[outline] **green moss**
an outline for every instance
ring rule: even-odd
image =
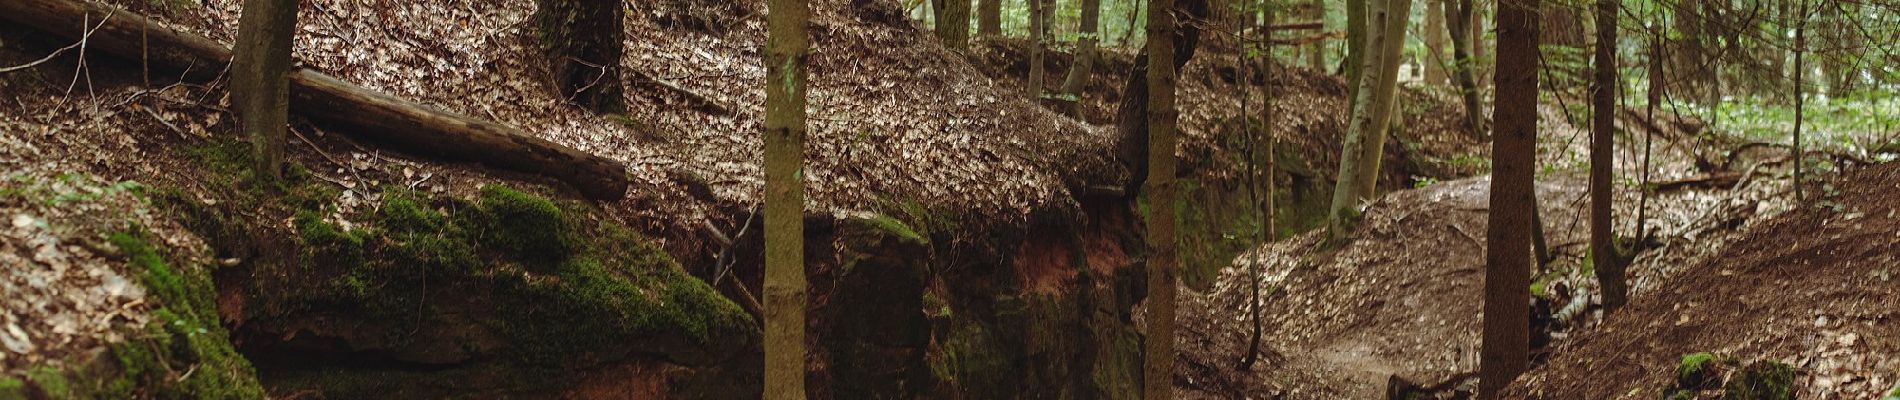
[[[480,206],[488,221],[483,238],[499,246],[521,259],[543,263],[557,263],[580,249],[567,217],[559,206],[546,199],[499,185],[486,185],[481,188]]]
[[[169,267],[164,258],[138,235],[130,233],[115,233],[107,239],[126,254],[158,305],[143,334],[110,346],[120,369],[120,377],[99,385],[103,397],[214,398],[262,398],[264,393],[249,362],[236,352],[218,319],[214,301],[215,291],[207,270],[177,270]],[[181,371],[194,371],[187,376]]]
[[[1887,392],[1881,400],[1900,400],[1900,383],[1896,383],[1896,384],[1892,389]]]
[[[514,290],[527,300],[511,312],[509,331],[527,343],[530,358],[558,357],[624,345],[629,340],[659,340],[651,350],[666,354],[678,361],[693,363],[710,348],[744,348],[758,339],[756,325],[737,305],[714,292],[710,286],[686,274],[661,251],[623,230],[613,229],[605,233],[601,254],[573,258],[560,265],[553,279],[527,280],[517,283]],[[664,338],[682,338],[685,343],[664,343]]]
[[[1727,400],[1785,400],[1794,398],[1792,388],[1794,380],[1794,368],[1782,363],[1773,361],[1757,361],[1744,367],[1724,385],[1722,399]]]
[[[25,381],[9,376],[0,376],[0,400],[5,400],[24,399],[26,395]]]
[[[890,216],[879,214],[873,214],[868,216],[854,218],[854,220],[864,225],[893,235],[915,244],[928,245],[930,241],[904,222]]]
[[[1717,359],[1712,353],[1706,352],[1684,354],[1680,359],[1676,372],[1676,381],[1679,387],[1690,389],[1700,388],[1706,385],[1714,379],[1714,363]]]
[[[302,210],[293,215],[293,224],[297,229],[303,248],[306,264],[319,261],[344,265],[361,265],[367,252],[365,246],[370,234],[356,229],[345,229],[333,223],[325,221],[321,215],[311,210]]]
[[[49,398],[59,399],[76,397],[71,384],[63,372],[58,368],[42,366],[29,369],[24,374],[28,381],[32,382],[39,392]]]

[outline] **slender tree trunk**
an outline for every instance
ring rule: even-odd
[[[1377,71],[1379,63],[1378,56],[1382,52],[1360,52],[1360,58],[1351,58],[1360,66],[1350,69],[1348,75],[1358,77],[1352,81],[1353,92],[1347,135],[1341,146],[1341,157],[1338,165],[1333,196],[1328,215],[1329,238],[1336,240],[1346,237],[1350,221],[1358,218],[1356,186],[1358,175],[1365,172],[1357,170],[1360,165],[1359,158],[1364,154],[1361,150],[1372,122],[1372,104],[1377,80],[1375,74],[1360,74],[1352,71]],[[1379,36],[1372,36],[1373,41],[1379,40]]]
[[[1481,139],[1484,135],[1483,112],[1474,72],[1475,62],[1471,54],[1474,42],[1471,29],[1467,26],[1471,23],[1473,10],[1472,0],[1458,0],[1457,4],[1447,4],[1443,11],[1447,14],[1448,28],[1453,50],[1453,74],[1466,110],[1465,126],[1473,137]]]
[[[1396,95],[1398,68],[1402,60],[1412,0],[1387,0],[1388,3],[1382,11],[1383,15],[1374,15],[1374,23],[1383,23],[1377,36],[1379,56],[1378,85],[1373,100],[1371,133],[1362,143],[1356,185],[1356,195],[1358,202],[1374,198],[1377,194],[1377,184],[1383,158],[1383,150],[1393,124],[1397,99]]]
[[[1172,39],[1175,35],[1174,0],[1150,0],[1147,32],[1149,55],[1147,77],[1149,87],[1148,118],[1148,163],[1144,193],[1148,194],[1147,241],[1150,249],[1147,260],[1147,334],[1144,344],[1144,399],[1173,399],[1173,388],[1175,296],[1178,279],[1175,228],[1175,206],[1176,144],[1175,129],[1178,112],[1175,106],[1176,67],[1174,63],[1176,48]]]
[[[1661,35],[1655,35],[1650,38],[1650,56],[1648,68],[1648,81],[1646,91],[1645,119],[1656,122],[1655,115],[1656,108],[1663,98],[1666,77],[1663,69],[1665,61],[1668,60]],[[1651,158],[1653,147],[1653,140],[1656,133],[1653,129],[1646,129],[1645,134],[1638,210],[1636,239],[1639,244],[1647,241],[1647,221],[1646,217],[1647,203],[1651,193]]]
[[[1390,113],[1382,109],[1392,103],[1391,97],[1396,87],[1396,73],[1397,49],[1401,49],[1405,16],[1390,12],[1396,9],[1409,9],[1409,0],[1373,0],[1372,6],[1366,22],[1374,28],[1369,34],[1366,49],[1361,60],[1361,71],[1346,138],[1343,144],[1328,221],[1329,231],[1333,239],[1344,238],[1351,227],[1350,221],[1357,218],[1357,204],[1370,196],[1371,191],[1363,188],[1368,180],[1376,183],[1379,153],[1377,148],[1368,153],[1368,146],[1382,147],[1384,140],[1381,130],[1390,124],[1384,118]]]
[[[540,30],[542,48],[557,94],[579,106],[600,113],[621,113],[626,111],[619,63],[623,52],[623,17],[625,13],[620,2],[591,0],[537,0],[538,7],[534,17]]]
[[[1142,6],[1143,0],[1131,0],[1131,6],[1127,21],[1126,27],[1121,43],[1125,46],[1133,46],[1136,32],[1137,34],[1138,23],[1142,14],[1147,7]]]
[[[1368,22],[1368,1],[1376,2],[1381,0],[1346,0],[1347,45],[1346,53],[1343,57],[1345,70],[1346,81],[1349,82],[1348,98],[1357,99],[1362,75],[1367,50]]]
[[[1043,79],[1046,74],[1043,55],[1047,33],[1046,24],[1049,5],[1046,0],[1027,0],[1029,4],[1029,9],[1031,43],[1029,51],[1029,65],[1026,82],[1026,94],[1033,101],[1038,101],[1043,91]]]
[[[1081,108],[1079,97],[1092,74],[1096,56],[1096,49],[1100,35],[1099,26],[1101,4],[1099,0],[1081,0],[1081,17],[1079,33],[1080,39],[1074,62],[1064,81],[1060,90],[1064,94],[1077,95],[1078,115]]]
[[[1805,61],[1807,21],[1810,17],[1808,0],[1801,0],[1800,14],[1796,29],[1796,36],[1793,79],[1796,109],[1792,141],[1794,152],[1793,183],[1796,202],[1804,201],[1803,172],[1805,161],[1804,148],[1802,140],[1805,104],[1805,83],[1807,72]]]
[[[981,0],[981,5],[978,14],[978,34],[986,36],[1001,36],[1001,7],[1003,0]]]
[[[1447,46],[1445,10],[1445,0],[1426,0],[1428,4],[1427,10],[1425,14],[1426,20],[1421,32],[1424,39],[1424,57],[1421,57],[1421,62],[1424,66],[1424,80],[1427,85],[1442,85],[1449,82],[1448,65],[1448,58],[1443,49]]]
[[[940,5],[937,10],[935,31],[940,40],[953,49],[962,50],[967,49],[970,30],[970,22],[971,0],[934,0]]]
[[[1485,290],[1478,398],[1495,399],[1510,382],[1527,369],[1529,345],[1529,287],[1532,256],[1530,238],[1533,227],[1535,155],[1538,119],[1537,113],[1539,60],[1537,43],[1540,0],[1500,0],[1497,14],[1499,67],[1496,71],[1495,127],[1492,154],[1494,158],[1490,192],[1490,215],[1488,219]]]
[[[1263,77],[1262,89],[1264,98],[1260,114],[1262,139],[1252,141],[1262,149],[1250,149],[1249,165],[1259,166],[1264,159],[1265,168],[1259,168],[1254,176],[1264,184],[1265,196],[1260,201],[1262,223],[1258,243],[1269,243],[1274,240],[1274,223],[1273,196],[1275,191],[1274,141],[1272,133],[1273,121],[1273,87],[1272,73],[1274,69],[1271,50],[1272,40],[1271,30],[1263,30],[1259,45],[1263,55],[1259,69]],[[1258,359],[1260,343],[1263,332],[1263,325],[1261,313],[1261,284],[1260,279],[1265,260],[1256,255],[1256,259],[1250,265],[1249,279],[1251,286],[1249,309],[1252,325],[1248,341],[1247,353],[1241,364],[1241,371],[1249,371]],[[1275,18],[1271,0],[1262,0],[1260,5],[1264,18],[1261,26],[1272,26]],[[1246,92],[1243,84],[1241,112],[1244,117]],[[1245,58],[1243,50],[1243,66]]]
[[[298,5],[296,0],[245,0],[240,18],[240,25],[233,55],[231,88],[243,128],[250,138],[256,157],[254,176],[263,187],[272,187],[280,180],[285,151],[285,132],[288,123],[289,91],[288,74],[291,62],[292,42],[295,33]]]
[[[769,399],[802,399],[806,397],[805,383],[807,286],[804,261],[804,189],[802,179],[806,130],[806,91],[808,75],[806,64],[809,53],[806,25],[810,13],[806,0],[770,0],[768,19],[769,37],[764,62],[768,68],[765,131],[765,157],[766,279],[764,285],[765,307],[765,397]]]
[[[1617,25],[1620,0],[1596,0],[1596,45],[1593,96],[1593,117],[1590,177],[1590,240],[1593,262],[1599,278],[1606,312],[1614,312],[1626,302],[1627,288],[1622,257],[1615,247],[1613,237],[1612,188],[1614,153],[1614,126],[1618,93]]]
[[[1308,57],[1309,68],[1315,71],[1324,72],[1326,63],[1325,61],[1324,46],[1326,41],[1325,40],[1315,41],[1310,45]],[[1327,10],[1326,4],[1320,0],[1311,0],[1308,4],[1311,12],[1309,16],[1312,21],[1320,21],[1323,26]],[[1321,31],[1325,31],[1322,27]]]

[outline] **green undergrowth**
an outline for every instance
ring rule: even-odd
[[[1791,366],[1775,361],[1761,360],[1745,363],[1732,357],[1706,352],[1699,352],[1682,355],[1675,370],[1675,379],[1672,385],[1664,389],[1662,397],[1669,400],[1702,398],[1704,392],[1716,392],[1724,400],[1781,400],[1794,398],[1794,370]]]
[[[179,265],[188,258],[151,243],[151,234],[142,226],[151,193],[144,185],[130,181],[107,183],[87,174],[67,173],[47,180],[18,175],[3,178],[15,184],[0,191],[0,200],[21,201],[51,208],[90,204],[106,205],[106,210],[54,222],[76,235],[100,238],[109,259],[124,261],[127,271],[144,289],[149,318],[145,324],[124,327],[124,340],[106,343],[99,350],[70,355],[58,362],[29,367],[17,376],[0,376],[0,399],[33,398],[101,398],[234,399],[264,398],[264,392],[249,361],[236,352],[218,316],[210,265]]]
[[[108,384],[103,392],[106,398],[141,397],[218,399],[227,398],[263,398],[264,394],[251,364],[234,349],[227,333],[220,322],[215,303],[216,292],[207,268],[176,269],[170,266],[140,233],[116,233],[107,239],[128,257],[141,280],[160,304],[143,333],[126,342],[114,345],[112,351],[123,371],[123,377]]]
[[[194,225],[218,246],[252,248],[257,268],[291,277],[286,283],[251,288],[249,295],[277,307],[256,307],[274,315],[252,315],[267,320],[290,320],[314,312],[336,313],[392,325],[373,341],[395,347],[418,339],[409,333],[445,314],[473,315],[480,327],[503,335],[516,359],[536,363],[559,363],[581,353],[620,348],[660,354],[676,362],[693,363],[715,349],[743,349],[757,344],[758,326],[739,307],[690,275],[655,244],[579,202],[557,201],[502,185],[484,185],[473,198],[414,191],[395,185],[381,187],[372,204],[341,211],[336,203],[340,189],[293,165],[280,188],[238,190],[222,205],[210,205],[179,193],[169,196],[177,212],[211,222]],[[244,147],[215,142],[192,151],[204,168],[216,172],[212,187],[248,187],[247,156]],[[245,232],[270,231],[269,216],[257,221],[226,210],[263,209],[267,215],[287,215],[291,226],[288,244],[249,240]]]

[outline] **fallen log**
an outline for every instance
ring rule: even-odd
[[[1680,179],[1653,183],[1654,190],[1658,192],[1666,192],[1691,187],[1728,188],[1733,187],[1741,181],[1743,173],[1732,171],[1719,171],[1717,172],[1697,175]]]
[[[587,197],[598,199],[617,199],[624,196],[628,186],[625,166],[619,162],[535,137],[514,127],[460,115],[351,84],[314,70],[298,67],[290,73],[291,111],[359,138],[393,144],[409,151],[452,160],[478,162],[500,168],[548,176],[572,186]],[[131,60],[145,59],[153,67],[177,73],[186,80],[203,81],[216,79],[231,61],[230,49],[207,38],[169,28],[131,12],[86,0],[0,0],[0,18],[75,40],[86,40],[86,47]],[[86,35],[89,24],[99,27]]]

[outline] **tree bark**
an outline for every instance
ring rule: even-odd
[[[1061,93],[1079,96],[1077,103],[1080,104],[1079,97],[1092,74],[1096,56],[1096,49],[1100,35],[1099,29],[1100,11],[1101,7],[1100,0],[1081,0],[1081,17],[1079,33],[1080,37],[1073,64],[1060,89]],[[1082,107],[1078,105],[1077,109],[1078,115]]]
[[[940,40],[948,47],[959,50],[967,49],[970,30],[970,22],[971,0],[934,0],[941,5],[937,10],[935,31]]]
[[[1446,14],[1448,34],[1452,41],[1453,55],[1452,71],[1465,107],[1466,114],[1464,124],[1473,137],[1481,139],[1484,135],[1483,112],[1474,72],[1475,66],[1471,51],[1473,44],[1472,30],[1467,25],[1471,24],[1473,11],[1472,0],[1458,0],[1457,4],[1447,4],[1443,10]]]
[[[1618,94],[1617,25],[1620,0],[1596,0],[1596,40],[1593,97],[1593,116],[1590,175],[1589,179],[1590,199],[1590,241],[1593,263],[1599,277],[1605,312],[1615,312],[1626,302],[1627,288],[1624,267],[1613,239],[1612,188],[1614,153],[1614,125]]]
[[[1483,312],[1479,398],[1498,398],[1502,390],[1527,368],[1529,359],[1529,284],[1532,258],[1530,242],[1534,216],[1534,174],[1538,117],[1537,113],[1539,60],[1537,43],[1540,0],[1500,0],[1497,14],[1499,67],[1496,72],[1495,126],[1492,154],[1494,158],[1490,192]]]
[[[1358,201],[1369,200],[1377,195],[1377,182],[1380,174],[1384,147],[1392,127],[1397,100],[1396,96],[1398,68],[1402,60],[1412,0],[1389,0],[1381,15],[1375,16],[1376,22],[1383,24],[1380,28],[1377,51],[1382,52],[1379,56],[1378,85],[1373,100],[1371,134],[1362,143],[1355,191]]]
[[[324,124],[345,129],[345,133],[368,140],[390,142],[411,151],[454,160],[479,162],[501,168],[544,175],[563,181],[589,197],[599,199],[617,199],[624,196],[628,185],[624,164],[528,135],[515,128],[451,113],[356,86],[313,70],[298,68],[289,72],[290,109]],[[73,0],[0,0],[0,19],[5,19],[77,40],[83,33],[80,25],[114,15],[87,39],[90,48],[128,59],[144,57],[152,66],[192,81],[215,80],[232,56],[230,50],[206,38],[178,31],[133,14],[89,1]]]
[[[1262,76],[1263,103],[1260,112],[1261,128],[1260,139],[1250,141],[1260,149],[1250,149],[1248,165],[1259,166],[1264,159],[1264,168],[1257,168],[1253,176],[1263,183],[1265,195],[1260,200],[1262,225],[1258,243],[1271,243],[1274,238],[1274,220],[1273,197],[1275,190],[1274,172],[1273,104],[1272,76],[1273,66],[1271,47],[1271,30],[1265,30],[1258,47],[1263,49],[1260,69]],[[1263,260],[1256,256],[1249,269],[1250,293],[1249,313],[1252,324],[1247,346],[1247,352],[1240,364],[1240,370],[1248,372],[1257,361],[1263,330],[1260,300],[1261,294],[1261,276]],[[1272,27],[1275,15],[1271,1],[1261,0],[1261,11],[1263,15],[1263,26]],[[1245,80],[1242,80],[1242,116],[1245,121]],[[1243,50],[1241,59],[1244,67],[1246,58]],[[1245,33],[1247,26],[1243,25],[1240,31]],[[1250,76],[1243,67],[1243,76]]]
[[[804,188],[801,171],[804,160],[806,129],[806,90],[808,75],[806,67],[809,50],[806,27],[810,11],[806,0],[770,0],[768,19],[768,42],[764,62],[768,68],[765,131],[765,219],[766,274],[763,291],[765,298],[765,397],[769,399],[804,399],[807,347],[806,326],[807,285],[804,261]]]
[[[1026,0],[1029,4],[1030,31],[1031,43],[1029,51],[1029,66],[1027,74],[1025,91],[1028,98],[1033,102],[1039,102],[1043,91],[1045,70],[1043,54],[1047,35],[1046,27],[1048,8],[1048,0]]]
[[[599,113],[622,113],[626,111],[620,63],[623,52],[623,17],[625,13],[620,2],[600,0],[537,0],[537,9],[534,18],[538,25],[540,42],[557,94],[574,104]]]
[[[1373,0],[1366,22],[1372,27],[1360,65],[1361,74],[1358,82],[1346,138],[1343,143],[1328,220],[1329,235],[1333,239],[1344,238],[1357,216],[1357,204],[1369,197],[1372,190],[1363,189],[1369,179],[1376,184],[1378,161],[1384,141],[1382,130],[1389,125],[1387,118],[1395,89],[1398,52],[1403,44],[1403,27],[1407,17],[1389,11],[1409,8],[1409,0]]]
[[[1122,102],[1118,105],[1116,126],[1117,142],[1117,158],[1128,171],[1130,177],[1122,191],[1131,199],[1141,195],[1148,176],[1149,122],[1150,87],[1148,77],[1150,54],[1145,47],[1134,59],[1136,63],[1124,80]],[[1177,70],[1189,62],[1198,48],[1200,33],[1198,24],[1183,24],[1174,33],[1173,42],[1175,50],[1172,66]],[[1175,0],[1175,11],[1190,18],[1199,18],[1207,12],[1207,3],[1202,0]]]
[[[1309,68],[1315,71],[1325,72],[1325,63],[1324,41],[1316,41],[1310,45],[1308,54]],[[1308,3],[1311,10],[1310,20],[1324,22],[1327,9],[1325,3],[1320,0],[1312,0]]]
[[[1443,49],[1447,46],[1445,13],[1444,9],[1446,0],[1427,0],[1426,20],[1421,32],[1424,38],[1424,55],[1420,61],[1424,66],[1423,79],[1427,85],[1442,85],[1449,82],[1449,76],[1447,63],[1448,57]]]
[[[295,0],[246,0],[243,4],[231,67],[232,79],[230,86],[235,107],[239,114],[242,127],[249,137],[255,154],[254,177],[263,187],[271,187],[280,180],[285,151],[285,132],[288,123],[289,101],[289,82],[287,78],[291,65],[292,40],[295,33],[298,5]]]
[[[1346,81],[1348,82],[1348,98],[1357,99],[1360,87],[1357,83],[1361,81],[1363,62],[1366,56],[1368,25],[1367,17],[1368,11],[1367,2],[1380,0],[1346,0],[1346,16],[1347,40],[1346,53],[1343,57]]]
[[[981,4],[978,13],[978,35],[991,36],[1001,36],[1001,5],[1004,0],[980,0]]]
[[[1173,62],[1176,51],[1174,40],[1175,30],[1174,0],[1150,0],[1147,32],[1149,53],[1147,74],[1148,92],[1148,165],[1144,191],[1148,196],[1146,241],[1149,247],[1146,261],[1147,277],[1147,333],[1144,343],[1144,399],[1173,399],[1173,389],[1175,294],[1178,280],[1175,229],[1176,138],[1174,133],[1178,112],[1175,105],[1176,66]]]
[[[1792,145],[1794,151],[1793,170],[1793,192],[1797,203],[1805,200],[1803,184],[1804,150],[1802,139],[1805,104],[1805,80],[1807,73],[1805,61],[1807,21],[1810,17],[1808,1],[1802,0],[1799,19],[1796,28],[1795,37],[1793,82],[1795,98],[1795,121],[1793,129]]]

